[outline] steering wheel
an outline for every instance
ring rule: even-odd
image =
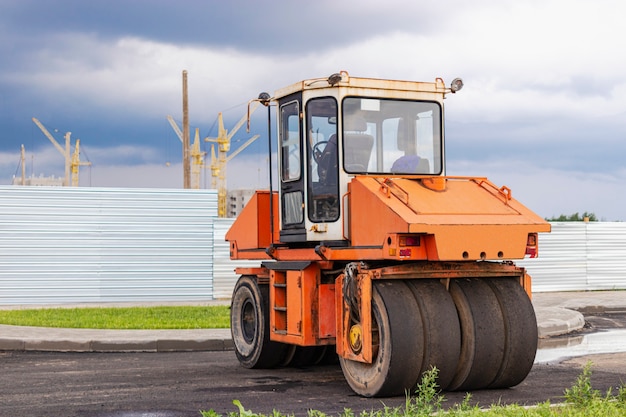
[[[317,142],[313,147],[312,152],[312,154],[313,158],[316,163],[319,164],[322,156],[327,144],[330,142],[326,140]],[[324,145],[324,149],[320,149],[320,148],[323,144]]]

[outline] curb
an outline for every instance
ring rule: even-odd
[[[27,340],[7,339],[0,339],[0,351],[33,351],[66,352],[166,352],[189,351],[229,351],[234,349],[232,340],[150,340],[138,341],[118,342],[99,340],[85,341],[87,342],[64,340]]]
[[[536,308],[535,312],[537,317],[538,337],[541,339],[568,334],[582,329],[586,323],[582,313],[569,309],[558,307],[543,307],[541,308]]]
[[[59,352],[166,352],[189,351],[222,351],[235,350],[229,329],[169,330],[114,330],[68,329],[0,325],[0,351],[36,351]],[[581,330],[585,324],[584,314],[596,314],[604,312],[616,312],[625,310],[623,305],[612,305],[600,306],[595,302],[582,305],[575,310],[561,306],[557,307],[534,305],[537,318],[537,332],[540,340],[563,335]]]
[[[162,352],[185,351],[225,351],[234,349],[229,329],[175,330],[103,330],[81,329],[57,329],[0,325],[0,351],[44,351],[67,352]]]
[[[44,351],[67,352],[163,352],[186,351],[227,351],[235,349],[229,329],[173,330],[102,330],[80,329],[58,329],[18,326],[0,325],[0,351]],[[578,311],[561,307],[535,307],[538,335],[540,339],[563,335],[580,330],[584,327],[585,321],[583,314]],[[597,312],[601,308],[593,306],[592,311]]]

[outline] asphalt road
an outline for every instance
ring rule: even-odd
[[[119,417],[173,417],[200,416],[199,410],[214,410],[222,415],[237,410],[231,401],[238,398],[246,408],[256,412],[269,413],[274,409],[302,416],[311,408],[336,416],[346,408],[350,408],[356,412],[388,406],[403,405],[405,398],[366,399],[356,396],[345,382],[339,365],[297,369],[291,368],[271,370],[248,370],[240,367],[233,352],[217,352],[120,353],[0,352],[0,417],[44,416]],[[592,381],[594,388],[605,391],[610,387],[619,387],[626,379],[626,353],[574,358],[556,363],[535,365],[527,379],[514,389],[477,391],[472,393],[473,400],[484,406],[496,403],[534,404],[543,401],[560,402],[565,388],[572,386],[587,360],[592,359],[594,363]],[[464,393],[445,393],[447,407],[463,400]],[[619,326],[605,325],[610,328]]]

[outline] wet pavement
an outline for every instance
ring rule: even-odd
[[[594,355],[594,363],[599,366],[601,360],[608,361],[602,355],[617,355],[626,357],[626,291],[596,291],[541,293],[534,294],[533,301],[538,318],[538,327],[540,331],[544,328],[543,337],[540,338],[535,363],[545,364],[556,363],[576,358],[584,358],[590,355]],[[605,366],[609,371],[612,366]],[[619,368],[624,370],[624,365]]]
[[[547,363],[560,362],[565,359],[590,355],[617,353],[626,353],[626,330],[621,329],[619,330],[602,331],[590,334],[576,335],[547,343],[540,343],[534,363]]]
[[[560,336],[540,339],[535,363],[558,363],[570,358],[578,358],[590,355],[617,354],[626,354],[626,313],[614,310],[597,314],[589,313],[585,315],[585,325],[580,329]]]

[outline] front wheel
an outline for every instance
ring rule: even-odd
[[[424,339],[424,333],[421,318],[416,300],[411,292],[403,281],[378,281],[374,283],[372,291],[372,319],[373,347],[374,355],[372,364],[363,363],[340,357],[339,360],[346,380],[355,393],[368,397],[401,395],[414,386],[422,366]]]
[[[250,368],[271,368],[277,366],[281,361],[287,345],[270,341],[269,310],[269,290],[267,285],[258,285],[255,276],[241,276],[235,286],[231,303],[231,333],[237,358],[243,367]]]

